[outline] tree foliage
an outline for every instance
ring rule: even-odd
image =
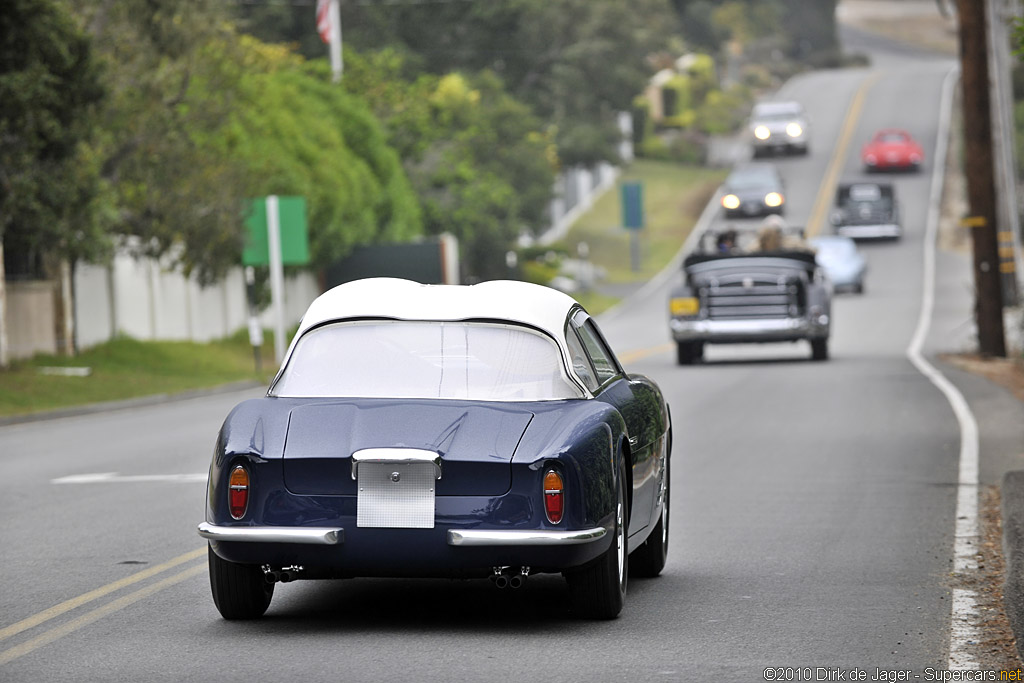
[[[88,38],[62,6],[53,0],[8,0],[0,5],[0,239],[5,243],[8,257],[21,261],[31,271],[44,246],[58,253],[77,254],[97,243],[89,217],[97,189],[96,169],[86,150],[97,104],[104,98]]]
[[[230,66],[237,58],[232,32],[218,3],[186,3],[181,0],[85,0],[75,5],[88,27],[105,70],[104,82],[109,92],[91,151],[99,168],[104,191],[100,217],[106,232],[132,238],[123,243],[142,255],[160,256],[209,283],[238,261],[242,240],[239,200],[247,184],[243,168],[201,142],[212,138],[232,108],[234,91]]]
[[[212,150],[243,163],[251,180],[247,190],[250,196],[277,194],[306,196],[309,215],[311,253],[316,266],[326,266],[347,255],[354,246],[379,241],[395,241],[417,235],[421,229],[420,207],[394,149],[389,145],[383,128],[362,100],[331,83],[328,69],[324,63],[307,63],[286,49],[243,37],[243,61],[239,64],[237,101],[216,139],[209,140]]]
[[[684,38],[692,48],[717,52],[728,39],[746,43],[767,39],[781,42],[781,46],[790,57],[810,61],[821,59],[823,55],[834,55],[838,50],[835,14],[836,0],[671,0]]]
[[[527,107],[510,96],[494,73],[485,72],[473,77],[452,73],[441,76],[423,74],[413,80],[404,80],[405,61],[392,49],[365,56],[352,54],[347,57],[346,88],[365,97],[387,128],[389,139],[401,157],[422,205],[425,231],[434,234],[449,232],[459,237],[469,277],[483,279],[507,275],[503,255],[519,234],[543,227],[552,192],[555,154],[552,141]]]
[[[570,165],[617,159],[615,113],[629,109],[634,96],[643,89],[651,70],[646,57],[665,45],[674,21],[667,0],[558,0],[504,0],[499,2],[411,3],[344,3],[341,11],[345,43],[364,53],[391,46],[404,55],[406,75],[425,71],[439,76],[453,72],[471,73],[492,72],[500,78],[512,96],[525,103],[553,129],[563,163]],[[296,40],[290,28],[313,20],[311,7],[297,7],[292,10],[301,19],[273,24],[267,20],[281,9],[242,9],[254,31],[264,40],[281,41]]]

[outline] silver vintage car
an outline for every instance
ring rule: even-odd
[[[793,101],[775,101],[759,103],[753,107],[749,127],[754,158],[776,151],[787,153],[792,152],[808,154],[810,144],[810,125],[801,103]]]
[[[702,359],[705,344],[720,344],[809,341],[813,360],[827,360],[830,331],[832,287],[814,252],[796,235],[783,237],[781,231],[774,233],[762,229],[758,234],[727,232],[704,234],[696,250],[684,259],[683,284],[672,291],[669,302],[669,328],[677,347],[677,362],[681,365],[692,364]]]

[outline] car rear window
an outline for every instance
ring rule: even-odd
[[[554,400],[584,397],[579,387],[567,378],[558,345],[546,335],[520,325],[497,323],[377,320],[334,323],[309,330],[299,340],[269,395],[280,397],[362,397],[429,398],[504,401]]]

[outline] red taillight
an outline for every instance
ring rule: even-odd
[[[548,521],[554,524],[559,523],[563,516],[564,504],[564,483],[561,475],[556,470],[548,470],[545,474],[543,482],[545,510]]]
[[[249,493],[249,475],[246,469],[242,466],[238,464],[232,471],[229,477],[229,511],[233,519],[241,519],[244,515],[247,508]]]

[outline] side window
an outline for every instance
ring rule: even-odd
[[[566,341],[570,354],[571,362],[574,370],[591,392],[596,391],[599,385],[594,370],[580,341],[572,325],[567,323],[565,330]]]
[[[598,383],[602,384],[620,373],[612,354],[605,344],[596,330],[592,321],[588,319],[578,330],[586,350],[592,362],[596,372]]]

